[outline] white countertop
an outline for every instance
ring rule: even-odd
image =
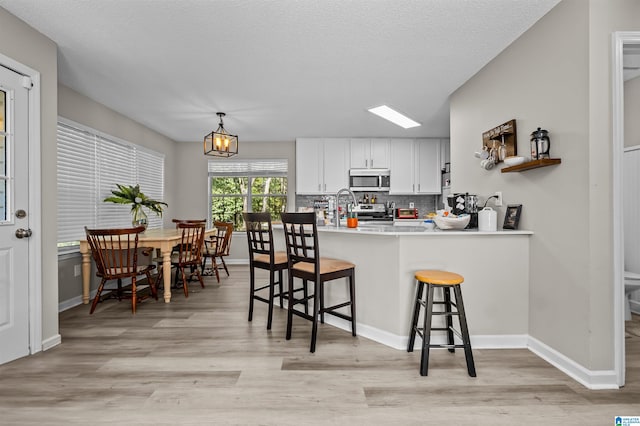
[[[413,227],[399,226],[382,226],[368,225],[355,228],[349,228],[345,226],[341,226],[337,228],[334,226],[321,226],[317,227],[319,232],[325,232],[351,234],[361,234],[382,235],[397,236],[406,235],[429,236],[467,236],[484,235],[497,236],[520,235],[533,235],[533,231],[521,230],[499,230],[494,232],[490,231],[478,231],[477,229],[461,230],[442,230],[436,229],[431,231],[424,229],[420,226]]]

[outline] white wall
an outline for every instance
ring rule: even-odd
[[[56,160],[57,82],[57,48],[53,42],[0,7],[0,53],[39,72],[41,77],[41,183],[42,229],[34,232],[42,232],[42,340],[55,339],[58,334],[58,321],[57,298],[58,289],[57,272],[57,226]]]
[[[618,30],[640,29],[640,2],[625,0],[564,0],[451,96],[451,148],[454,190],[486,194],[502,189],[506,203],[523,203],[521,226],[536,233],[531,239],[530,335],[591,370],[613,369],[613,298],[612,225],[606,220],[612,203],[611,156],[611,32]],[[562,159],[562,165],[511,174],[481,171],[472,153],[481,146],[481,133],[512,118],[517,119],[518,152],[527,155],[530,133],[539,126],[549,130],[552,144],[551,155]]]

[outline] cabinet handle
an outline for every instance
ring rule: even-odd
[[[371,168],[374,168],[374,161],[372,158],[371,163]]]
[[[418,192],[420,192],[420,188],[421,188],[419,183],[418,186]]]
[[[324,192],[326,192],[326,182],[324,185]]]
[[[321,184],[318,184],[318,191],[321,191],[322,189]]]
[[[368,161],[369,160],[365,159],[365,168],[368,168]]]
[[[412,184],[412,192],[415,192],[415,184]]]

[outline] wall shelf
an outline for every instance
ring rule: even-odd
[[[520,172],[532,169],[554,165],[561,163],[561,159],[557,158],[551,158],[547,159],[540,159],[527,162],[518,165],[502,168],[501,171],[503,173],[516,172]]]

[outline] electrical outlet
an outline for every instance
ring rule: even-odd
[[[409,208],[414,208],[414,203],[412,202],[409,203]]]
[[[497,196],[497,198],[495,204],[495,205],[499,207],[503,205],[502,191],[498,191],[493,195]]]
[[[81,265],[79,264],[75,265],[74,266],[74,277],[80,276],[82,271],[81,270]]]

